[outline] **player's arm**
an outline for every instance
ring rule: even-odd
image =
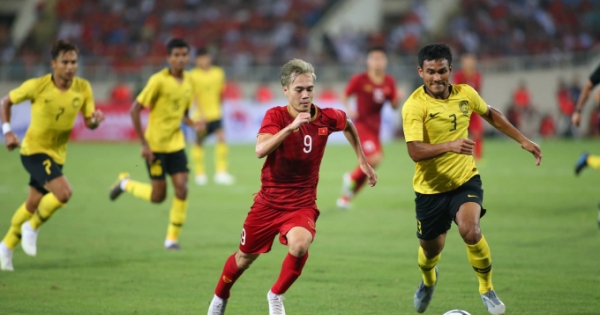
[[[390,100],[391,107],[395,110],[399,108],[401,103],[402,96],[402,92],[397,88],[396,82],[392,77],[391,82],[392,90],[392,94]]]
[[[481,115],[488,123],[501,132],[510,137],[516,141],[520,144],[522,148],[532,153],[536,159],[536,165],[540,165],[542,157],[541,147],[527,138],[517,129],[516,129],[500,111],[488,105],[487,107],[488,109],[485,114]]]
[[[147,141],[144,136],[141,119],[141,112],[145,106],[136,100],[135,100],[132,105],[130,110],[130,114],[134,127],[136,133],[141,143],[142,149],[142,156],[150,163],[152,163],[154,159],[154,156],[151,150]]]
[[[474,142],[468,139],[458,139],[454,141],[438,143],[433,144],[424,142],[425,119],[426,113],[422,104],[409,98],[402,109],[403,127],[409,156],[413,161],[417,162],[431,159],[446,153],[451,152],[469,155],[473,154]]]
[[[184,124],[195,129],[198,132],[202,132],[206,125],[202,117],[199,121],[194,121],[189,115],[189,109],[184,112],[183,120],[182,120]]]
[[[417,162],[434,158],[443,154],[450,152],[461,154],[472,155],[475,142],[469,139],[459,139],[454,141],[434,144],[425,143],[421,141],[413,141],[407,142],[407,146],[409,155],[413,161]]]
[[[575,110],[575,111],[572,116],[572,121],[574,125],[578,127],[580,125],[581,119],[581,113],[585,104],[587,101],[594,87],[593,81],[589,80],[588,81],[583,88],[579,96]]]
[[[293,122],[284,128],[279,131],[275,134],[271,134],[265,133],[258,135],[257,142],[255,149],[255,153],[259,159],[263,158],[275,150],[293,131],[297,129],[302,125],[310,122],[311,117],[310,113],[299,113]]]
[[[344,92],[341,97],[341,101],[348,116],[349,117],[354,120],[357,119],[358,115],[357,111],[353,109],[349,101],[351,96],[356,93],[356,91],[358,83],[358,76],[357,78],[356,76],[351,78]]]
[[[370,186],[374,186],[377,182],[377,176],[374,170],[368,163],[367,159],[361,146],[357,130],[351,120],[347,118],[346,125],[343,131],[344,135],[354,150],[359,162],[359,165],[362,171],[366,174],[368,178],[368,182]]]
[[[85,125],[88,129],[92,130],[96,129],[99,125],[104,119],[103,111],[99,110],[95,110],[95,106],[93,92],[91,86],[89,82],[85,81],[84,98],[84,102],[81,108],[81,112],[84,118]]]
[[[11,151],[19,146],[19,140],[17,136],[12,131],[10,122],[11,114],[11,108],[13,104],[11,100],[9,95],[6,95],[0,102],[0,115],[2,122],[2,132],[4,136],[5,140],[5,144],[8,150]]]

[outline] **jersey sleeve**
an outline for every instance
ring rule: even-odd
[[[599,84],[600,82],[600,64],[591,75],[589,79],[593,86],[595,86]]]
[[[467,85],[466,86],[469,92],[468,93],[469,97],[471,101],[470,104],[472,104],[472,111],[475,112],[480,115],[484,115],[486,114],[488,110],[488,106],[486,103],[475,89]]]
[[[142,91],[135,100],[139,103],[145,107],[148,107],[153,104],[158,96],[160,88],[160,80],[158,76],[155,75],[150,78],[148,82]]]
[[[354,75],[350,80],[347,86],[346,85],[345,94],[347,96],[349,96],[358,92],[359,80],[359,76],[358,75]]]
[[[93,93],[90,83],[86,81],[85,84],[83,105],[82,104],[81,111],[82,113],[85,118],[90,118],[94,112],[95,110],[95,105]]]
[[[332,108],[328,108],[324,109],[321,109],[324,116],[328,117],[327,123],[332,132],[342,131],[345,130],[347,122],[347,116],[344,111]]]
[[[13,104],[17,104],[21,103],[26,100],[34,100],[36,95],[36,90],[38,79],[32,79],[25,81],[22,85],[17,88],[10,91],[9,96],[10,100]]]
[[[266,113],[261,124],[261,127],[258,133],[259,134],[270,134],[274,135],[282,129],[280,117],[274,109],[269,109]]]
[[[424,108],[420,106],[418,102],[410,98],[404,105],[402,109],[403,127],[406,142],[419,141],[423,141],[424,137],[425,112]]]

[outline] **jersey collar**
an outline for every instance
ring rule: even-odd
[[[311,105],[311,122],[315,120],[317,117],[317,116],[319,109],[313,102]],[[290,105],[288,105],[287,104],[286,109],[289,115],[293,118],[295,118],[290,111]]]

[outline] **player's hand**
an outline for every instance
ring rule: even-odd
[[[299,113],[292,123],[291,122],[290,127],[294,130],[298,129],[301,126],[305,124],[310,123],[311,117],[310,113],[306,113],[302,112],[304,113]]]
[[[527,139],[521,143],[521,147],[526,150],[532,153],[536,159],[536,166],[539,166],[541,162],[542,158],[542,154],[541,149],[539,145]]]
[[[368,183],[371,187],[375,186],[378,180],[377,177],[375,170],[366,162],[360,162],[359,165],[362,171],[367,175],[368,179]]]
[[[459,154],[472,155],[475,143],[475,142],[469,139],[463,138],[450,142],[450,152],[453,152]]]
[[[17,136],[14,132],[10,131],[11,132],[7,132],[4,136],[5,140],[5,144],[9,152],[10,151],[11,151],[18,147],[19,147],[19,140]]]
[[[193,125],[193,128],[197,131],[195,132],[201,133],[205,131],[206,129],[207,124],[206,121],[201,119],[202,120],[195,121]]]
[[[151,165],[154,160],[154,156],[151,150],[148,145],[149,144],[143,144],[142,146],[141,153],[142,157]]]
[[[571,119],[574,126],[579,127],[581,120],[581,113],[577,112],[574,112],[572,115]]]
[[[92,118],[96,123],[96,125],[99,125],[105,118],[103,113],[101,110],[97,110],[92,114]]]

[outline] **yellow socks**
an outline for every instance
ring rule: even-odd
[[[11,221],[11,225],[6,235],[3,240],[6,246],[10,249],[14,249],[19,242],[21,238],[21,225],[32,217],[33,213],[29,212],[26,207],[24,202],[16,211],[13,216]]]
[[[196,144],[192,147],[191,152],[192,159],[193,161],[195,174],[198,175],[205,174],[205,163],[204,158],[205,154],[204,153],[204,149],[200,146]]]
[[[51,193],[47,193],[41,200],[37,210],[31,218],[30,223],[31,227],[36,230],[46,221],[52,216],[55,211],[65,205],[57,199],[56,196]]]
[[[473,267],[474,270],[479,281],[479,288],[480,294],[484,294],[490,290],[493,290],[492,279],[492,262],[490,250],[488,244],[482,235],[482,238],[477,244],[473,245],[466,245],[467,249],[467,254],[469,261]]]
[[[151,185],[139,182],[130,179],[126,181],[125,187],[125,191],[140,199],[142,199],[149,202],[151,201],[152,190],[152,186]]]
[[[228,148],[227,144],[223,143],[217,143],[215,150],[215,160],[216,172],[219,173],[223,173],[227,172],[228,164]]]
[[[181,200],[176,197],[174,197],[172,206],[170,212],[170,222],[168,227],[167,236],[167,240],[177,242],[182,226],[186,219],[187,205],[188,204],[187,200]]]
[[[600,169],[600,156],[589,155],[586,161],[589,166],[595,169]]]
[[[418,254],[418,260],[419,268],[422,274],[423,281],[426,286],[430,287],[434,285],[436,281],[435,267],[441,256],[441,254],[429,259],[425,255],[422,247],[419,247]]]

